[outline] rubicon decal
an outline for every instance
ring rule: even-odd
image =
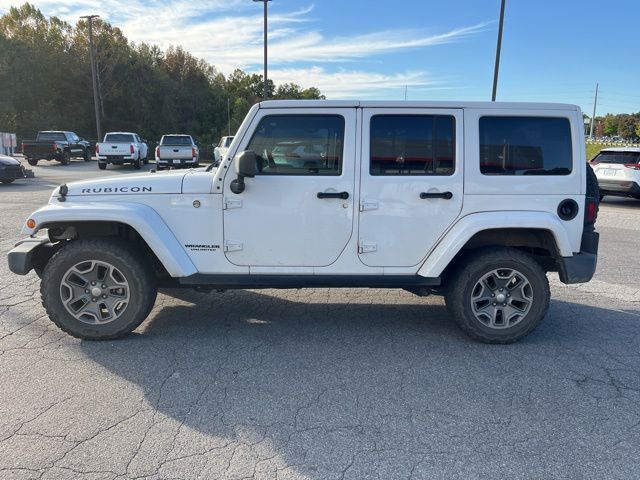
[[[148,186],[135,186],[129,187],[126,186],[122,187],[111,187],[89,188],[83,188],[80,193],[87,194],[115,193],[141,193],[152,192],[152,187]]]

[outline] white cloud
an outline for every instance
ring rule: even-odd
[[[380,55],[455,42],[484,31],[488,26],[484,23],[437,33],[413,30],[391,30],[345,36],[328,37],[315,25],[311,6],[283,13],[272,11],[269,16],[269,57],[270,77],[277,82],[294,82],[304,86],[316,85],[330,98],[357,96],[379,96],[380,92],[407,86],[433,87],[438,83],[425,72],[409,70],[402,73],[386,74],[361,70],[334,69],[338,63],[350,63],[374,58]],[[35,5],[48,15],[56,15],[73,23],[82,15],[96,13],[109,22],[120,27],[131,41],[155,44],[163,48],[178,44],[195,55],[203,58],[227,75],[236,68],[259,72],[262,67],[262,8],[249,0],[210,0],[199,2],[184,0],[41,0]],[[22,0],[0,0],[0,13],[12,4]]]
[[[377,73],[373,72],[340,70],[336,72],[328,72],[319,66],[306,69],[289,68],[285,69],[278,69],[271,71],[269,76],[278,84],[288,82],[293,82],[305,87],[316,86],[329,98],[333,99],[348,98],[375,98],[379,99],[388,98],[403,98],[405,86],[410,90],[420,88],[421,92],[439,88],[441,81],[430,77],[426,73],[418,71],[410,71],[392,74]]]

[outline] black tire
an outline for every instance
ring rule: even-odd
[[[103,162],[98,162],[98,168],[101,170],[105,170],[107,168],[107,164]]]
[[[91,159],[91,154],[89,150],[87,149],[85,149],[83,154],[83,158],[85,162],[90,161]]]
[[[5,184],[9,184],[13,183],[15,179],[3,179],[1,180],[0,181],[1,183]]]
[[[28,158],[27,157],[27,161],[30,166],[37,166],[39,160],[38,159]]]
[[[65,150],[66,151],[63,151],[60,161],[62,164],[63,165],[69,165],[71,161],[71,155],[69,151]]]
[[[157,294],[157,287],[151,267],[140,254],[133,251],[126,243],[116,239],[89,239],[73,241],[59,250],[47,264],[42,275],[41,288],[42,303],[52,321],[61,329],[74,337],[89,340],[107,340],[124,336],[137,328],[145,319],[153,307]],[[120,315],[110,322],[99,324],[86,323],[77,318],[68,311],[62,300],[61,287],[64,276],[69,269],[80,262],[92,260],[106,262],[118,269],[128,283],[129,289],[129,301]]]
[[[149,164],[149,160],[148,156],[145,156],[142,160],[144,165],[148,165]]]
[[[141,160],[139,155],[138,157],[135,161],[134,159],[133,165],[134,169],[140,169],[141,167]]]
[[[548,280],[543,269],[532,257],[516,249],[504,247],[497,247],[478,250],[467,256],[467,260],[451,273],[445,293],[446,304],[456,324],[473,339],[484,343],[505,344],[518,341],[533,331],[546,315],[549,306],[550,294]],[[490,272],[503,269],[516,271],[524,275],[530,286],[531,300],[529,310],[512,325],[490,326],[479,319],[473,311],[472,302],[474,288],[478,288],[477,283]],[[508,299],[504,302],[515,302],[515,299]]]

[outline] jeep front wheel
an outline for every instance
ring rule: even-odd
[[[56,253],[45,267],[42,278],[41,291],[43,305],[52,321],[60,328],[74,337],[90,340],[101,340],[117,338],[128,334],[142,323],[153,307],[157,293],[154,276],[149,265],[122,242],[108,239],[91,239],[71,242]]]
[[[479,251],[473,258],[454,272],[445,295],[447,306],[458,326],[473,339],[488,343],[512,343],[524,337],[534,330],[547,313],[550,296],[548,280],[543,269],[532,257],[515,249],[500,247]]]

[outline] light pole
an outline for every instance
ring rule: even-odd
[[[503,29],[504,18],[505,4],[506,0],[501,0],[501,5],[499,25],[499,29],[497,42],[496,55],[494,71],[493,87],[492,96],[492,101],[496,101],[497,86],[499,69],[501,48]]]
[[[89,44],[91,68],[92,75],[93,93],[95,115],[97,139],[97,143],[102,140],[101,131],[99,107],[99,102],[97,80],[97,72],[95,58],[95,49],[93,41],[93,19],[98,18],[100,15],[88,15],[80,17],[81,18],[87,19],[89,28]]]
[[[264,80],[263,95],[263,99],[266,100],[267,98],[267,84],[268,86],[267,79],[267,3],[272,0],[252,0],[255,2],[263,2],[264,6],[264,41],[263,39],[264,47]]]

